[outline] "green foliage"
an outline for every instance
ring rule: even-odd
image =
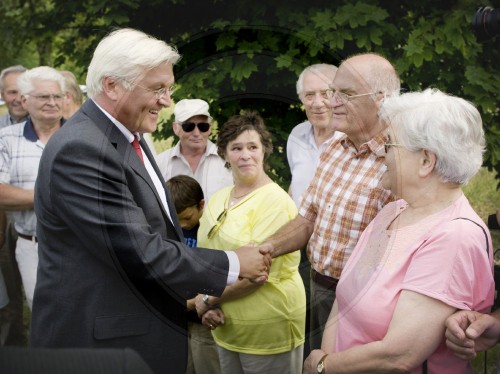
[[[82,79],[93,49],[100,38],[115,27],[135,27],[175,44],[183,56],[175,71],[177,82],[180,86],[175,98],[202,98],[210,102],[212,115],[221,124],[231,115],[250,107],[261,112],[273,134],[276,154],[271,161],[276,178],[286,189],[288,181],[288,169],[284,151],[287,136],[293,126],[304,120],[295,92],[295,80],[304,67],[319,62],[337,64],[349,55],[370,51],[382,54],[395,64],[406,90],[417,90],[431,86],[472,101],[481,110],[487,138],[486,166],[500,177],[500,130],[498,100],[499,76],[498,72],[499,50],[496,40],[478,44],[469,24],[479,4],[476,0],[408,1],[389,2],[380,0],[340,0],[327,4],[319,0],[292,3],[286,0],[238,2],[226,0],[208,0],[194,4],[186,0],[52,0],[26,1],[4,0],[0,5],[1,28],[0,37],[9,57],[1,63],[6,66],[26,59],[24,53],[31,57],[30,67],[44,62],[75,70]],[[155,138],[168,138],[171,119],[167,119]]]

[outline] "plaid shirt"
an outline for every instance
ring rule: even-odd
[[[383,146],[385,139],[381,133],[356,150],[352,142],[345,136],[331,143],[320,156],[320,162],[313,179],[304,194],[299,213],[307,219],[314,222],[314,230],[308,245],[307,252],[312,266],[317,272],[338,279],[362,232],[383,206],[389,202],[395,200],[391,192],[382,188],[379,184],[381,178],[385,171],[384,157],[377,157],[376,152]]]
[[[45,145],[39,140],[30,119],[26,120],[28,121],[5,127],[0,130],[0,184],[8,184],[25,189],[33,190],[35,185],[40,159]],[[36,231],[36,219],[34,209],[24,210],[11,212],[13,218],[15,222],[15,229],[19,232],[26,235],[35,235]]]

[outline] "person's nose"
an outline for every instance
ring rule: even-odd
[[[241,157],[243,160],[247,160],[250,159],[250,151],[248,149],[244,148],[241,153]]]
[[[58,103],[57,102],[54,96],[50,95],[48,100],[47,103],[48,104],[54,106]]]
[[[158,99],[158,103],[164,107],[170,107],[172,100],[171,93],[168,91]]]
[[[331,107],[338,107],[344,105],[344,104],[341,100],[336,92],[335,92],[332,97],[329,101]]]
[[[311,104],[314,107],[321,107],[325,105],[325,99],[320,92],[317,92],[314,96],[312,101]]]

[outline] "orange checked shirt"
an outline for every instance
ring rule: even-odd
[[[331,143],[321,155],[319,164],[314,177],[304,194],[299,213],[307,219],[314,222],[314,231],[308,244],[307,253],[312,266],[317,272],[338,279],[362,232],[384,205],[396,199],[391,192],[382,188],[379,184],[382,176],[385,171],[384,158],[376,155],[380,148],[384,146],[385,139],[382,133],[356,149],[346,135]]]

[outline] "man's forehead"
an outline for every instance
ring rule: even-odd
[[[341,64],[333,81],[332,86],[336,89],[351,89],[356,90],[369,88],[369,84],[366,78],[369,73],[363,67],[358,64],[346,62]]]
[[[13,72],[9,73],[3,77],[4,83],[8,83],[15,84],[17,83],[17,78],[23,73],[19,72]]]

